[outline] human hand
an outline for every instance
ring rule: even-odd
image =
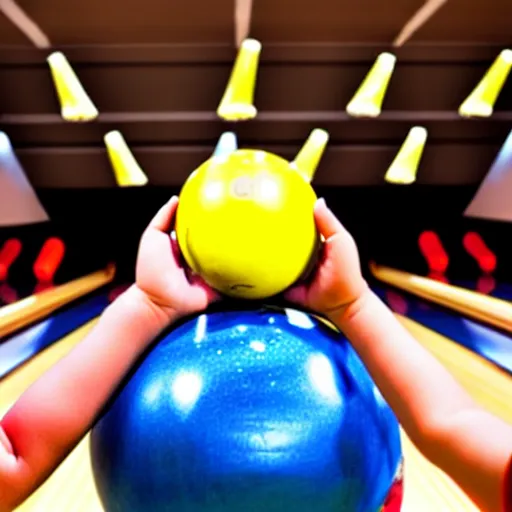
[[[312,276],[307,284],[300,283],[286,291],[284,295],[286,300],[325,316],[332,321],[345,311],[352,304],[356,303],[368,291],[368,286],[362,275],[357,247],[353,238],[327,206],[324,200],[320,198],[315,205],[314,214],[317,227],[324,240],[320,259]]]
[[[149,224],[142,236],[139,248],[136,269],[136,286],[146,296],[150,303],[165,312],[173,321],[178,318],[204,310],[213,302],[220,298],[219,294],[212,289],[198,276],[192,273],[183,263],[176,238],[170,235],[179,200],[175,195],[161,208]]]

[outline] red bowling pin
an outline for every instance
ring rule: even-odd
[[[447,252],[446,252],[438,235],[432,231],[423,231],[418,238],[418,243],[420,250],[428,265],[430,271],[439,274],[444,274],[448,268],[449,262],[449,258]]]
[[[38,294],[43,292],[47,290],[53,289],[55,287],[53,283],[51,282],[47,282],[39,281],[34,288],[34,294]]]
[[[497,259],[494,253],[489,249],[480,235],[475,232],[467,232],[463,238],[463,245],[466,251],[476,262],[482,271],[487,273],[491,273],[495,271],[497,264]]]
[[[18,299],[18,295],[16,291],[16,290],[6,283],[2,283],[1,285],[0,283],[0,302],[2,302],[7,305],[17,301]]]
[[[480,277],[477,282],[476,290],[480,293],[487,295],[492,295],[495,289],[497,284],[495,278],[490,275],[484,275]]]
[[[450,282],[449,280],[444,274],[436,272],[430,272],[427,277],[433,280],[441,282],[445,284],[450,284]]]
[[[33,271],[34,275],[39,282],[52,282],[57,271],[64,257],[65,251],[65,244],[61,239],[53,237],[45,241],[33,266]]]
[[[6,241],[2,247],[0,251],[0,281],[4,281],[8,279],[9,270],[12,265],[18,257],[21,252],[22,248],[22,244],[20,240],[13,238]]]

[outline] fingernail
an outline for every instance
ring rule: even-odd
[[[317,204],[319,206],[326,206],[326,202],[324,198],[322,197],[318,199]]]

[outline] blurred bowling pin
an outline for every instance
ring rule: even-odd
[[[123,136],[119,131],[115,130],[107,133],[104,137],[104,141],[117,184],[122,187],[139,186],[145,186],[148,182],[148,178],[142,169],[139,165],[130,149]]]
[[[495,255],[488,247],[480,235],[475,232],[467,232],[463,238],[463,245],[466,251],[476,262],[481,270],[486,273],[491,273],[495,271],[497,264],[497,259]]]
[[[55,288],[55,285],[51,282],[44,282],[40,281],[42,282],[37,282],[34,288],[33,293],[34,294],[38,294],[51,289]]]
[[[60,52],[54,52],[47,57],[47,62],[49,66],[57,95],[61,108],[61,115],[64,120],[71,122],[88,122],[97,118],[98,114],[98,110],[89,97],[64,54]]]
[[[446,284],[450,284],[450,282],[448,278],[442,273],[441,273],[433,271],[429,273],[427,277],[430,279]]]
[[[18,294],[15,289],[5,282],[0,284],[0,303],[7,305],[17,301],[18,299]]]
[[[3,245],[0,251],[0,281],[7,280],[9,274],[9,270],[12,265],[16,260],[20,254],[22,249],[22,244],[20,240],[14,238],[10,238]]]
[[[483,294],[488,295],[492,294],[496,288],[497,283],[495,278],[491,275],[486,274],[481,276],[480,276],[476,284],[476,291]]]
[[[236,135],[234,132],[224,132],[219,139],[213,153],[213,157],[218,158],[224,158],[228,156],[234,152],[238,150],[238,143]]]
[[[314,129],[310,134],[307,140],[299,151],[291,165],[295,169],[310,183],[313,179],[326,148],[329,138],[329,134],[325,130],[319,129]]]
[[[426,129],[419,126],[412,127],[400,149],[385,175],[385,181],[389,183],[405,185],[415,182],[420,164],[424,151],[427,140],[428,134]]]
[[[225,92],[217,110],[217,115],[226,121],[238,121],[247,120],[255,118],[257,114],[257,110],[254,104],[254,95],[260,54],[262,46],[260,42],[254,39],[246,39],[241,45],[232,70]]]
[[[459,114],[464,117],[488,117],[492,115],[495,104],[512,68],[512,49],[504,49],[498,56],[477,86],[459,108]]]
[[[346,108],[347,113],[354,117],[378,117],[381,113],[382,106],[396,62],[396,57],[389,53],[385,52],[379,55],[379,56],[352,99],[348,104]]]
[[[46,240],[42,247],[40,252],[33,266],[33,271],[34,275],[39,282],[49,283],[53,282],[55,275],[61,264],[66,250],[64,242],[61,239],[53,237]]]
[[[449,266],[449,258],[437,233],[430,231],[423,231],[418,238],[418,244],[421,252],[427,263],[430,272],[437,274],[444,274]]]

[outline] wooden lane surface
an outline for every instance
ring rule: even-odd
[[[407,318],[397,315],[400,322],[435,356],[447,367],[454,376],[468,391],[478,403],[507,422],[512,423],[512,404],[508,397],[512,396],[512,378],[487,361],[443,336]],[[454,483],[449,477],[431,464],[415,449],[407,438],[403,436],[406,463],[405,470],[405,489],[404,512],[422,511],[467,511],[475,512],[479,510]]]
[[[508,332],[512,334],[512,302],[464,288],[441,282],[434,279],[413,274],[388,267],[371,264],[370,269],[374,277],[380,281],[436,304],[446,307],[461,314]]]
[[[401,322],[437,357],[444,363],[477,400],[491,411],[512,423],[512,404],[506,398],[512,396],[512,379],[482,359],[440,335],[406,318],[398,317]],[[88,448],[89,439],[87,435],[45,483],[23,504],[18,508],[18,512],[103,512],[97,496],[92,478]],[[405,491],[403,512],[430,512],[434,510],[446,512],[479,511],[454,483],[443,473],[426,460],[403,434],[405,461]],[[0,383],[0,415],[4,414],[8,408],[27,387],[82,339],[96,321],[92,321],[48,349]]]
[[[88,439],[86,437],[71,453],[41,487],[16,510],[20,512],[103,512],[99,504],[92,479],[87,448]],[[3,416],[20,395],[41,375],[79,343],[98,320],[95,319],[63,338],[0,382],[0,416]]]
[[[83,297],[109,283],[115,278],[115,265],[109,265],[104,269],[97,271],[55,287],[40,292],[0,308],[0,338],[6,337],[15,331],[23,328],[41,319],[49,316],[55,311],[77,299]]]

